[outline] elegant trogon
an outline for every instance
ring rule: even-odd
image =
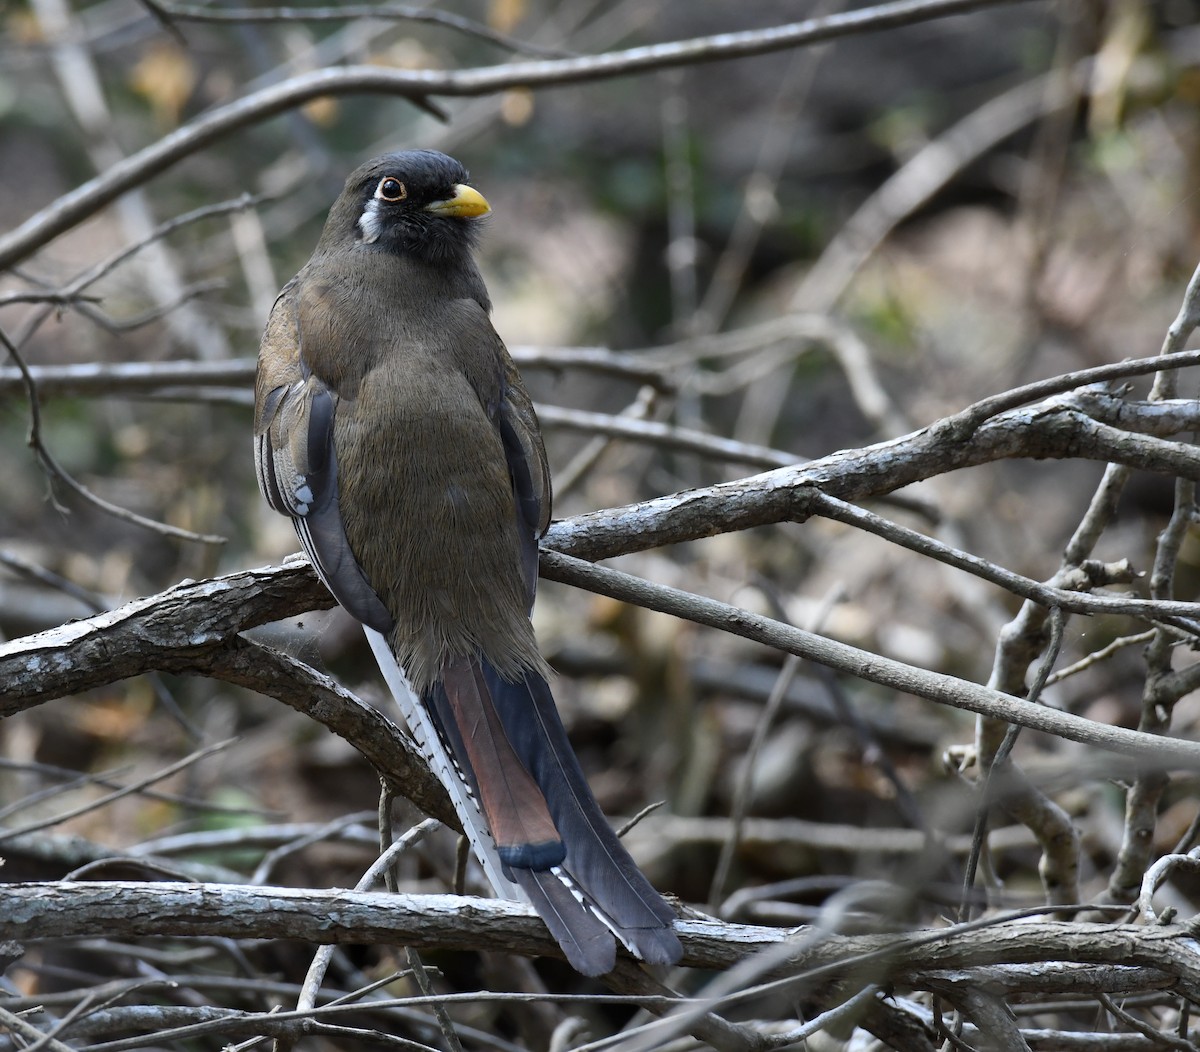
[[[549,522],[551,497],[547,462],[535,412],[517,370],[490,322],[490,300],[471,254],[487,204],[458,162],[438,152],[412,151],[379,156],[353,171],[333,206],[312,257],[279,294],[264,332],[258,361],[254,431],[258,482],[271,508],[290,516],[316,571],[340,603],[364,625],[373,650],[417,741],[449,790],[478,857],[498,894],[531,902],[576,970],[601,975],[615,965],[615,939],[648,963],[674,963],[682,955],[671,910],[620,845],[589,790],[556,710],[529,618],[536,588],[538,540]]]

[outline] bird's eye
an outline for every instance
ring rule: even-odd
[[[407,197],[407,190],[404,183],[393,177],[384,177],[377,186],[374,196],[379,199],[390,202],[397,202]]]

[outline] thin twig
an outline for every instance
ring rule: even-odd
[[[323,96],[371,93],[396,95],[417,102],[433,96],[464,97],[486,95],[516,87],[538,88],[588,82],[723,59],[748,57],[822,42],[840,37],[969,12],[1013,0],[898,0],[888,3],[786,25],[628,49],[595,56],[516,63],[456,71],[421,70],[415,71],[362,66],[317,70],[270,86],[201,115],[65,195],[0,239],[0,270],[7,269],[135,186],[139,185],[197,151],[235,131]]]
[[[280,195],[272,193],[244,193],[235,198],[199,207],[159,223],[144,235],[82,271],[63,286],[43,289],[45,296],[57,297],[49,302],[61,302],[69,305],[81,300],[89,302],[95,297],[84,297],[83,290],[100,280],[148,246],[169,236],[178,230],[205,220],[249,210],[276,199]],[[20,298],[13,298],[0,296],[0,307],[10,302],[21,302]],[[19,297],[23,294],[12,294]],[[220,363],[204,363],[214,365]]]
[[[1055,73],[1034,78],[993,98],[929,142],[869,196],[826,247],[793,296],[792,310],[829,311],[844,294],[855,274],[864,266],[894,227],[932,198],[945,184],[983,154],[1043,114],[1068,104],[1075,96]]]
[[[1075,715],[1041,706],[953,677],[933,673],[762,617],[723,603],[543,549],[541,556],[542,576],[726,631],[849,673],[878,684],[1011,723],[1137,757],[1159,770],[1177,764],[1187,767],[1200,766],[1200,743],[1141,733],[1097,723]]]
[[[1148,642],[1155,636],[1155,630],[1151,629],[1141,633],[1119,637],[1103,647],[1090,653],[1085,657],[1053,673],[1047,681],[1047,685],[1053,685],[1088,669],[1106,660],[1121,650],[1131,646],[1137,646]]]
[[[425,819],[386,847],[358,881],[354,890],[359,891],[369,890],[388,874],[399,856],[441,825],[436,819]],[[318,948],[306,974],[297,998],[297,1011],[302,1012],[313,1009],[330,961],[336,946],[326,945]],[[379,984],[384,985],[397,977],[393,975]],[[355,996],[360,997],[370,991],[359,991]],[[339,998],[331,1004],[341,1003],[344,999]]]
[[[41,419],[37,387],[19,351],[4,329],[0,327],[0,340],[24,379],[30,415],[30,425],[27,440],[48,475],[64,484],[83,499],[116,518],[126,521],[164,535],[207,544],[224,544],[227,539],[218,535],[198,533],[146,518],[100,498],[70,476],[46,447],[41,436]]]
[[[1155,619],[1167,612],[1161,600],[1081,592],[1024,577],[970,553],[955,548],[824,493],[813,497],[814,511],[822,516],[854,526],[904,548],[975,575],[1050,610],[1060,610],[1084,614],[1108,613]],[[1070,578],[1079,587],[1090,586],[1087,573]]]
[[[1178,1049],[1182,1052],[1197,1052],[1197,1046],[1194,1042],[1171,1034],[1161,1029],[1151,1026],[1125,1010],[1107,993],[1097,993],[1097,999],[1111,1015],[1136,1032],[1148,1038],[1154,1043],[1164,1048]]]
[[[560,498],[570,493],[594,469],[617,435],[620,422],[627,420],[643,421],[654,409],[657,402],[657,390],[649,384],[640,388],[635,400],[616,417],[609,418],[615,430],[599,434],[590,440],[554,478],[555,498]],[[579,430],[593,430],[583,425],[577,413],[544,406],[538,410],[539,421],[544,425],[553,426],[552,420],[556,413],[561,414],[560,422],[565,422],[568,428],[579,426]]]
[[[710,885],[707,907],[711,913],[716,911],[725,892],[725,884],[741,839],[759,755],[791,684],[799,670],[800,658],[790,654],[784,662],[756,724],[752,738],[743,761],[742,771],[736,783],[730,813],[730,833],[721,850]],[[840,588],[825,595],[806,626],[811,632],[820,632],[828,613],[841,598]]]
[[[268,882],[276,866],[285,859],[317,843],[336,838],[347,826],[360,824],[371,816],[360,812],[341,816],[326,823],[320,824],[301,835],[267,852],[259,862],[248,882],[256,884],[264,884]]]
[[[96,800],[45,819],[19,827],[0,831],[0,844],[20,836],[51,827],[107,806],[119,799],[140,792],[143,788],[165,779],[229,747],[237,739],[228,739],[193,752],[180,760],[155,773]]]
[[[285,7],[225,7],[219,8],[154,0],[138,0],[168,26],[178,21],[205,23],[229,23],[240,24],[377,20],[418,22],[446,27],[514,52],[549,57],[562,57],[574,54],[564,49],[546,47],[499,32],[480,22],[449,12],[392,3],[370,4],[349,4],[330,7],[297,8]]]
[[[50,1034],[44,1033],[19,1016],[0,1006],[0,1026],[22,1040],[21,1048],[26,1049],[34,1045],[46,1052],[76,1052],[78,1051]]]
[[[28,370],[43,397],[116,395],[126,397],[136,397],[166,387],[184,390],[199,387],[228,387],[243,390],[252,386],[256,367],[255,358],[233,358],[222,361],[97,362],[65,365],[27,365]],[[637,382],[664,393],[674,389],[666,367],[659,366],[633,354],[596,347],[541,347],[509,346],[509,353],[523,369],[580,370]],[[21,389],[24,380],[20,370],[14,367],[0,367],[0,395],[15,393]],[[69,296],[69,289],[58,294]]]

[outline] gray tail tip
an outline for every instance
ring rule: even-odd
[[[559,939],[560,946],[571,965],[584,976],[597,977],[609,973],[616,965],[616,941],[620,941],[633,956],[651,966],[669,966],[677,964],[683,956],[683,947],[675,931],[668,927],[627,929],[603,932],[606,938],[598,934],[590,938]]]
[[[641,929],[634,933],[628,944],[632,952],[648,964],[655,965],[676,965],[683,956],[683,949],[680,939],[671,926],[652,930]]]

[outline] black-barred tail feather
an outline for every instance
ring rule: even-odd
[[[496,894],[501,897],[518,901],[530,901],[522,889],[505,875],[505,869],[484,818],[456,762],[447,749],[436,724],[410,685],[403,671],[397,663],[385,638],[377,631],[364,625],[364,631],[385,681],[413,737],[431,769],[446,789],[476,857]]]

